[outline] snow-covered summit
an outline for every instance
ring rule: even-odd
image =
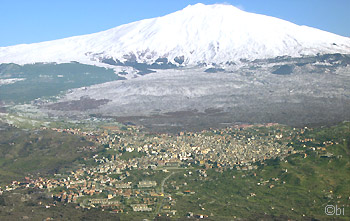
[[[33,44],[26,44],[7,47],[0,47],[0,63],[17,63],[21,64],[39,62],[65,62],[76,61],[89,64],[98,64],[102,59],[112,58],[121,62],[134,61],[141,63],[154,63],[160,58],[166,58],[170,62],[177,65],[195,65],[199,63],[224,63],[241,59],[251,60],[261,58],[269,58],[286,55],[296,57],[304,55],[314,55],[318,53],[350,53],[350,38],[343,37],[338,35],[305,26],[301,26],[273,17],[246,12],[230,5],[216,4],[212,5],[196,4],[162,17],[147,19],[123,25],[98,33]]]

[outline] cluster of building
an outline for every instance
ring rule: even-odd
[[[112,154],[104,155],[95,154],[92,158],[95,162],[95,166],[83,166],[67,175],[57,175],[53,178],[39,178],[33,180],[27,177],[24,183],[15,181],[5,189],[10,190],[18,188],[32,188],[46,189],[57,201],[78,203],[80,207],[89,208],[93,207],[108,208],[116,212],[122,212],[126,210],[149,212],[155,210],[160,198],[166,197],[170,203],[162,207],[163,211],[177,212],[173,209],[175,202],[169,195],[165,196],[159,183],[153,180],[140,180],[136,182],[127,181],[131,170],[138,170],[165,171],[169,169],[188,167],[196,165],[204,169],[197,170],[199,177],[207,178],[206,170],[214,167],[219,170],[230,169],[251,170],[256,168],[254,162],[287,155],[294,151],[289,143],[292,136],[299,134],[294,131],[277,125],[263,125],[257,126],[243,125],[219,130],[213,129],[200,132],[182,132],[176,135],[170,134],[152,134],[142,133],[137,129],[131,127],[125,130],[118,129],[86,132],[79,129],[53,129],[59,132],[77,134],[93,142],[98,146],[105,148]],[[186,190],[182,194],[192,194],[191,190]],[[122,157],[130,153],[128,158]],[[89,149],[95,150],[95,147]]]
[[[187,133],[183,132],[177,135],[163,134],[159,135],[155,134],[152,135],[136,133],[131,130],[126,132],[106,131],[102,133],[100,137],[94,137],[100,144],[118,152],[138,152],[143,153],[145,157],[130,159],[127,163],[126,167],[141,168],[155,168],[166,165],[168,166],[193,163],[200,164],[211,164],[218,167],[233,168],[237,166],[248,166],[257,161],[288,154],[294,148],[287,146],[292,132],[272,124],[266,131],[267,126],[255,127],[251,127],[247,126],[238,128],[233,127],[220,130],[211,130],[194,133],[189,132]]]

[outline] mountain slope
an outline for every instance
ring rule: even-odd
[[[0,63],[7,63],[12,62],[20,64],[38,62],[65,62],[74,61],[97,64],[104,59],[112,58],[121,62],[136,62],[140,63],[169,62],[178,65],[195,65],[199,63],[223,63],[243,59],[252,60],[262,58],[269,58],[286,55],[296,57],[304,55],[314,55],[318,53],[350,53],[350,39],[317,29],[304,26],[299,26],[286,21],[268,16],[245,12],[233,6],[220,4],[210,5],[197,4],[171,14],[161,17],[143,20],[124,25],[98,33],[39,43],[6,47],[0,48]]]

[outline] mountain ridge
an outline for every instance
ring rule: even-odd
[[[350,39],[335,34],[304,26],[300,26],[287,21],[269,16],[245,12],[231,5],[216,4],[212,5],[199,4],[190,5],[179,11],[161,17],[146,19],[119,26],[102,32],[31,44],[25,44],[6,47],[0,47],[0,63],[16,63],[21,64],[41,62],[56,62],[60,63],[74,61],[89,64],[101,65],[105,59],[111,59],[115,64],[131,62],[151,64],[156,63],[170,63],[177,66],[196,65],[201,63],[210,64],[224,64],[231,61],[262,59],[283,56],[299,57],[305,55],[312,55],[330,53],[350,53]]]

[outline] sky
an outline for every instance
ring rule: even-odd
[[[216,0],[205,0],[201,1],[189,0],[97,0],[54,0],[50,1],[46,0],[0,0],[1,9],[0,16],[0,47],[8,46],[12,45],[33,43],[58,39],[74,36],[99,32],[124,24],[144,19],[162,16],[182,9],[191,4],[201,3],[206,4],[214,4],[219,3],[230,4],[248,12],[263,14],[283,19],[301,25],[305,25],[338,34],[343,36],[350,37],[350,0],[226,0],[222,1]]]

